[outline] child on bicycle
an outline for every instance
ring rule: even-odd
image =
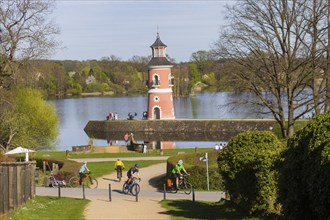
[[[79,175],[80,179],[79,180],[79,184],[82,185],[82,181],[84,177],[85,178],[87,176],[86,173],[90,173],[90,171],[87,166],[87,161],[83,161],[83,163],[79,171]],[[91,183],[93,184],[91,177],[89,177]]]
[[[178,189],[179,183],[179,179],[182,174],[182,170],[186,175],[190,175],[189,174],[185,169],[183,165],[183,161],[181,160],[179,160],[177,164],[172,170],[173,178],[175,182],[177,190]]]
[[[133,176],[137,176],[140,180],[139,175],[139,164],[136,164],[128,170],[127,175],[128,178],[127,183],[130,184],[133,182]]]

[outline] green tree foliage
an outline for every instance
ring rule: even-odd
[[[147,77],[147,64],[148,58],[135,56],[134,59],[127,61],[122,61],[116,58],[103,58],[102,60],[72,61],[68,60],[62,61],[38,60],[29,60],[26,65],[18,70],[16,74],[17,77],[15,82],[17,86],[37,88],[43,90],[47,95],[52,96],[79,95],[85,92],[112,91],[117,95],[136,94],[147,94],[147,89],[146,85]],[[229,60],[223,60],[220,62],[212,60],[208,60],[203,56],[202,58],[198,57],[198,60],[187,63],[176,64],[172,69],[173,81],[173,90],[175,96],[186,96],[192,93],[192,80],[194,84],[194,91],[198,91],[202,90],[215,92],[224,90],[228,91],[235,90],[237,85],[240,89],[244,88],[232,75],[235,69]],[[95,86],[87,86],[91,83],[101,84],[101,87]]]
[[[215,73],[214,72],[210,72],[212,73],[204,74],[202,77],[202,82],[210,86],[216,86],[217,84],[217,80],[215,76]]]
[[[247,131],[249,132],[242,133],[232,138],[226,147],[223,149],[218,158],[218,164],[220,169],[220,173],[224,180],[225,189],[228,191],[232,202],[234,203],[243,210],[251,214],[265,215],[278,212],[277,200],[278,196],[278,171],[275,166],[275,164],[280,157],[280,154],[284,148],[282,144],[272,132],[268,131]]]
[[[59,120],[53,105],[45,102],[42,95],[38,90],[26,88],[17,89],[18,88],[7,92],[1,96],[0,131],[1,129],[0,140],[1,147],[7,151],[14,147],[21,146],[31,149],[50,148],[55,142],[59,132],[58,128]]]
[[[198,68],[197,64],[193,63],[190,63],[189,66],[191,78],[190,83],[190,88],[193,89],[195,88],[193,87],[195,87],[197,83],[201,82],[201,75],[199,71],[198,72]]]
[[[330,142],[330,112],[323,115],[319,115],[313,119],[311,123],[300,130],[292,137],[288,140],[287,149],[284,153],[284,160],[281,167],[280,184],[280,200],[283,206],[284,216],[288,219],[328,219],[330,215]]]

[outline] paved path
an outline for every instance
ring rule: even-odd
[[[145,168],[141,168],[140,171],[141,183],[140,181],[141,190],[139,194],[138,201],[136,201],[136,197],[122,193],[122,186],[123,182],[118,182],[116,178],[116,173],[106,175],[98,179],[99,185],[98,189],[86,189],[85,194],[85,198],[91,200],[88,206],[86,207],[84,215],[86,220],[107,219],[170,219],[170,217],[165,210],[160,206],[159,202],[164,199],[164,194],[162,191],[158,191],[154,186],[158,179],[165,175],[166,171],[166,163],[160,163]],[[218,201],[225,196],[222,192],[195,192],[195,200],[212,201]],[[83,198],[82,189],[76,188],[61,188],[61,196],[66,197]],[[42,187],[37,187],[37,195],[47,196],[45,195],[58,196],[58,188]],[[186,195],[179,191],[177,194],[166,193],[166,199],[185,199],[192,200],[192,194]],[[111,193],[111,200],[110,202],[109,190]],[[111,192],[109,189],[109,184],[111,184]]]

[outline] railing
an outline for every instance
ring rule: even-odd
[[[35,174],[36,162],[2,162],[0,165],[0,220],[2,215],[12,212],[26,202],[34,197],[36,192],[35,183]]]

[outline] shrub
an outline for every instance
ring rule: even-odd
[[[279,159],[281,151],[285,148],[273,133],[268,131],[249,131],[233,137],[219,155],[218,162],[219,163],[220,173],[224,180],[224,185],[229,194],[231,201],[244,211],[250,214],[268,215],[274,213],[278,213],[277,203],[278,191],[278,172],[275,166],[276,161]]]
[[[39,158],[35,158],[36,162],[36,166],[40,168],[40,170],[42,170],[44,161],[47,162],[46,165],[46,171],[51,171],[53,163],[58,164],[59,169],[58,174],[61,176],[68,182],[71,177],[76,175],[77,177],[80,166],[80,164],[74,161],[68,160],[57,159],[51,158],[45,159]],[[48,166],[47,164],[48,162]]]
[[[283,154],[284,159],[280,171],[280,200],[283,206],[283,213],[286,219],[329,219],[330,213],[330,140],[330,113],[315,117],[310,124],[305,127],[288,140],[287,149]]]

